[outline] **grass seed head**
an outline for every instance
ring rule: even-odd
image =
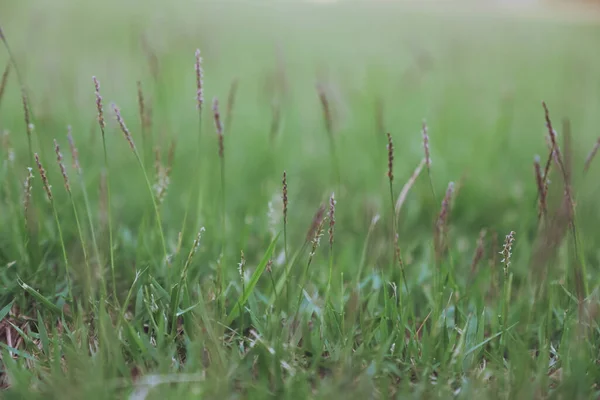
[[[65,166],[63,156],[60,150],[60,147],[56,139],[54,139],[54,145],[55,151],[57,158],[57,162],[61,171],[62,176],[63,176],[65,187],[67,191],[67,192],[71,193],[71,190],[69,180]]]
[[[48,199],[52,201],[53,199],[51,188],[51,186],[49,183],[46,172],[41,163],[38,153],[35,153],[34,156],[42,181],[44,189],[47,195]]]
[[[329,236],[329,240],[330,248],[334,247],[333,246],[334,238],[335,216],[335,207],[337,202],[336,201],[334,195],[334,193],[332,193],[329,200],[329,210],[328,214],[329,224],[329,231],[328,229]]]
[[[425,160],[428,171],[431,167],[430,149],[429,144],[428,127],[425,120],[423,120],[422,127],[423,147],[424,145]]]
[[[27,95],[24,89],[22,89],[21,93],[23,109],[24,111],[24,118],[26,126],[26,132],[28,137],[31,137],[34,127],[33,122],[32,124],[31,118],[29,104]]]
[[[8,82],[8,78],[11,70],[11,64],[9,61],[6,66],[1,78],[0,85],[0,102],[1,102]]]
[[[94,83],[95,89],[96,104],[98,117],[98,122],[100,126],[102,133],[103,136],[106,125],[104,117],[102,97],[100,93],[100,84],[98,80],[94,75],[92,78]]]
[[[232,82],[229,90],[227,102],[226,115],[226,125],[227,129],[230,129],[230,125],[233,114],[233,110],[237,93],[239,82],[236,77]]]
[[[485,240],[487,233],[487,229],[482,229],[480,232],[475,252],[472,260],[471,267],[471,276],[475,273],[478,265],[482,259],[484,255],[485,245]]]
[[[391,134],[388,131],[387,136],[388,145],[387,143],[388,156],[388,170],[387,175],[390,181],[390,183],[393,182],[394,177],[393,172],[394,150],[392,138]]]
[[[283,212],[283,218],[284,224],[287,224],[288,202],[288,192],[287,179],[287,175],[286,171],[283,172],[282,185],[282,190]]]
[[[197,102],[197,109],[201,112],[204,102],[203,78],[204,74],[202,66],[202,61],[201,53],[198,48],[195,53],[196,62],[195,63],[196,80],[197,88],[196,98]]]
[[[72,136],[72,127],[69,125],[67,128],[68,134],[67,132],[67,137],[70,148],[71,153],[73,162],[73,168],[79,173],[81,173],[81,167],[79,161],[79,156],[77,147],[75,145],[74,140]]]
[[[126,125],[119,108],[116,104],[113,103],[112,106],[113,112],[115,113],[115,117],[118,123],[120,128],[129,144],[132,150],[135,151],[135,145],[132,138],[131,134]]]
[[[215,127],[218,138],[219,153],[219,157],[222,158],[224,157],[224,143],[223,128],[220,115],[218,99],[214,97],[213,102],[213,110]]]
[[[513,244],[515,240],[515,232],[511,231],[505,238],[503,249],[500,253],[503,257],[501,261],[504,265],[504,269],[505,275],[508,274],[508,269],[510,265],[512,253],[511,252]]]
[[[538,195],[539,212],[538,216],[541,217],[545,215],[547,206],[546,207],[547,186],[544,182],[544,177],[543,179],[540,162],[540,158],[537,154],[534,159],[534,167],[536,183]]]
[[[32,172],[32,168],[28,166],[27,171],[28,169],[28,174],[24,182],[24,198],[23,202],[25,219],[26,223],[28,222],[28,212],[31,200],[32,188],[32,181],[34,177]]]
[[[319,84],[317,88],[318,95],[320,100],[323,112],[324,119],[326,130],[329,135],[333,135],[333,119],[330,104],[323,86]]]
[[[319,230],[322,226],[323,221],[325,213],[325,205],[322,204],[319,208],[315,214],[313,218],[309,229],[306,236],[306,241],[309,242],[313,241]]]

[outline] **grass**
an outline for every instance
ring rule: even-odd
[[[3,398],[333,398],[597,398],[600,394],[600,237],[597,233],[600,160],[586,160],[600,136],[600,55],[593,51],[600,36],[598,23],[455,12],[444,14],[393,5],[240,5],[186,2],[167,8],[161,2],[126,5],[110,0],[86,4],[31,2],[0,6],[2,29],[16,61],[8,73],[0,104],[1,153],[0,180],[0,371]],[[99,125],[93,75],[102,83],[104,127]],[[225,99],[217,120],[208,103],[198,108],[199,97]],[[202,49],[202,80],[197,77],[195,50]],[[9,52],[1,51],[0,65],[9,65]],[[119,103],[119,121],[109,105]],[[22,97],[25,92],[28,103],[24,119]]]

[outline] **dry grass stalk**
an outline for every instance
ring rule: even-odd
[[[319,223],[316,228],[314,235],[311,240],[312,246],[310,254],[310,258],[314,257],[315,254],[317,249],[320,244],[320,240],[323,234],[324,217],[323,219],[322,217]],[[323,210],[325,209],[323,205]]]
[[[132,138],[131,134],[126,125],[121,113],[120,109],[113,103],[112,106],[113,112],[115,113],[115,117],[118,123],[120,128],[129,144],[131,149],[135,152],[135,145]]]
[[[6,87],[8,82],[8,78],[10,73],[11,67],[11,63],[9,62],[6,66],[1,78],[0,85],[0,105],[3,98]]]
[[[434,244],[436,255],[439,260],[446,248],[445,237],[447,229],[448,219],[450,209],[450,205],[454,192],[454,182],[449,182],[446,193],[442,201],[440,213],[437,219],[435,227]]]
[[[428,127],[425,120],[424,120],[422,124],[422,131],[423,143],[425,158],[425,162],[428,170],[430,171],[431,167],[430,149],[429,144]]]
[[[329,227],[328,231],[329,235],[329,240],[330,248],[333,248],[334,238],[335,216],[335,207],[337,202],[336,202],[334,193],[332,193],[329,200],[329,210],[328,215],[329,223]]]
[[[557,144],[556,132],[553,127],[549,114],[549,110],[545,102],[542,102],[542,104],[544,111],[546,126],[548,130],[548,135],[550,139],[551,145],[551,149],[549,157],[549,162],[554,157],[556,162],[563,173],[564,173],[564,166],[562,161],[562,157],[558,143]],[[549,169],[549,166],[547,162],[544,178],[547,178],[547,174]]]
[[[79,173],[81,173],[81,167],[79,161],[79,156],[77,147],[75,145],[74,140],[72,136],[72,127],[69,125],[67,128],[68,134],[67,132],[67,137],[70,148],[71,153],[73,162],[73,168]]]
[[[65,187],[67,191],[67,192],[71,193],[71,189],[66,169],[63,160],[64,162],[63,156],[60,150],[60,147],[56,139],[54,139],[54,145],[55,151],[57,158],[57,162],[61,171],[61,175],[63,176]]]
[[[142,128],[142,133],[144,136],[150,134],[151,124],[151,119],[150,117],[151,111],[146,100],[144,96],[143,89],[141,83],[141,81],[137,81],[137,88],[138,106],[141,126]]]
[[[325,91],[322,85],[317,85],[317,90],[319,98],[321,103],[326,130],[329,135],[333,135],[333,119],[330,104]]]
[[[202,61],[201,53],[198,48],[195,53],[195,60],[196,58],[195,67],[196,77],[197,91],[196,96],[197,104],[197,108],[201,113],[204,101],[203,78],[204,74],[202,66]]]
[[[326,209],[325,205],[321,205],[315,214],[313,218],[309,229],[306,236],[306,242],[311,242],[316,237],[319,230],[322,225]]]
[[[28,98],[25,91],[23,89],[21,93],[22,98],[22,102],[24,113],[24,118],[26,126],[26,131],[28,138],[28,140],[31,140],[31,136],[34,128],[34,126],[32,122],[31,117],[29,105]]]
[[[542,218],[546,214],[547,210],[547,199],[546,201],[547,193],[547,186],[542,175],[540,161],[540,157],[536,155],[534,161],[534,168],[536,181],[536,185],[538,193],[538,205],[539,209],[538,214],[538,218]]]
[[[53,198],[51,190],[51,186],[49,183],[46,172],[41,163],[38,153],[35,153],[34,156],[42,181],[44,189],[46,193],[49,200],[53,200]]]
[[[226,113],[226,118],[225,125],[229,133],[231,130],[231,124],[233,116],[233,111],[239,83],[238,78],[234,78],[232,82],[229,90],[227,102]]]
[[[214,97],[213,102],[213,110],[215,127],[218,138],[219,156],[222,160],[224,157],[224,141],[223,128],[220,115],[219,108],[218,99]]]
[[[32,172],[32,168],[28,166],[28,174],[24,182],[24,198],[23,202],[24,210],[25,222],[27,226],[28,222],[29,209],[31,201],[32,189],[32,181],[34,177]]]
[[[475,275],[477,268],[478,264],[480,263],[483,258],[485,250],[485,238],[487,234],[487,230],[483,228],[480,232],[479,237],[477,241],[477,245],[472,261],[470,269],[471,278]]]
[[[95,89],[96,104],[98,117],[97,117],[100,128],[101,128],[102,134],[104,136],[105,129],[106,125],[104,117],[103,104],[102,97],[100,93],[100,83],[94,75],[92,78],[94,83]]]
[[[400,211],[402,207],[406,200],[408,193],[416,181],[422,170],[425,165],[426,161],[427,160],[423,159],[421,161],[401,190],[395,205],[395,209],[396,219],[398,219]]]

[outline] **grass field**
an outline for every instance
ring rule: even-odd
[[[504,12],[426,9],[389,3],[290,4],[197,2],[54,2],[28,1],[0,4],[0,21],[5,40],[0,56],[0,68],[9,68],[0,96],[1,159],[0,170],[0,381],[5,399],[315,398],[452,398],[583,399],[600,397],[600,186],[600,159],[585,163],[600,133],[600,24],[590,19],[532,18]],[[203,58],[202,108],[198,108],[196,48]],[[423,122],[426,126],[429,157],[424,150]],[[538,181],[533,164],[537,154],[541,168]],[[74,155],[66,135],[70,130],[77,151]],[[213,110],[213,98],[218,99],[218,121]],[[92,76],[99,82],[99,100]],[[121,127],[112,104],[119,108]]]

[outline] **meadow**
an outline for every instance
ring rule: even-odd
[[[598,398],[600,394],[600,208],[600,162],[594,154],[600,144],[600,19],[567,17],[543,11],[523,14],[477,7],[439,8],[394,3],[342,2],[336,4],[211,2],[88,2],[27,0],[0,4],[0,143],[0,385],[5,399],[316,398]]]

